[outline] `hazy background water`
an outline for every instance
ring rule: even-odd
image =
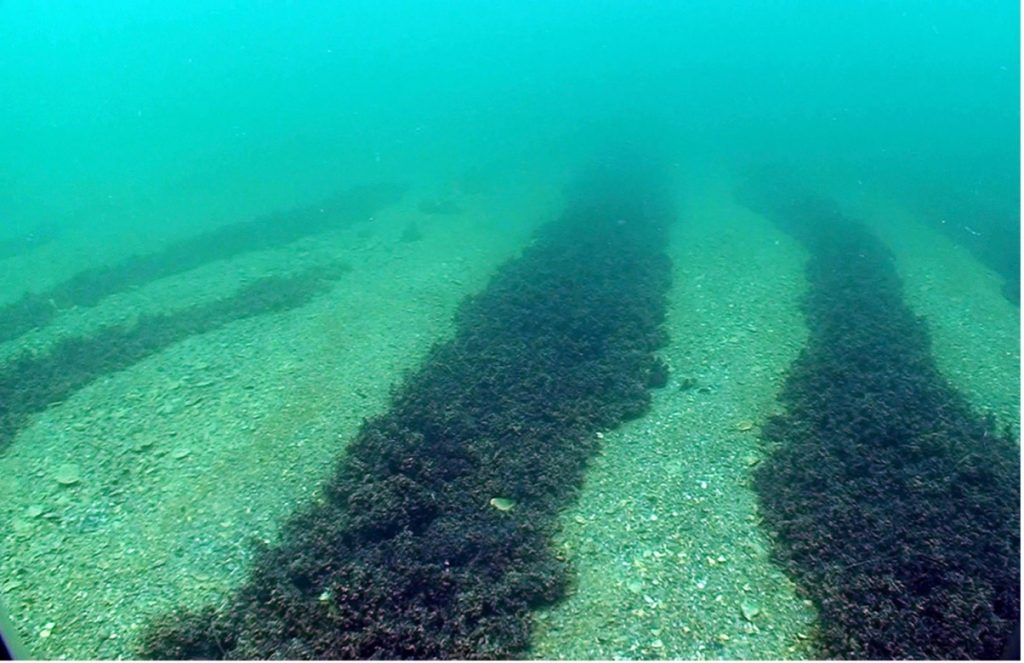
[[[1018,168],[1019,10],[1016,0],[963,0],[823,2],[819,0],[643,2],[588,0],[262,2],[6,2],[0,12],[0,238],[23,235],[45,224],[106,237],[120,233],[153,235],[239,220],[271,208],[311,202],[349,183],[379,179],[430,180],[453,188],[512,159],[541,166],[621,136],[649,138],[676,158],[743,166],[776,160],[836,181],[886,188],[911,199],[947,194],[997,210],[1002,223],[1016,224]]]
[[[26,637],[44,653],[124,655],[121,642],[64,624],[84,610],[106,629],[161,614],[185,597],[205,601],[228,590],[188,580],[197,568],[228,585],[242,560],[234,542],[292,510],[325,462],[301,442],[338,454],[336,428],[307,430],[302,411],[348,427],[375,410],[349,392],[378,386],[382,409],[387,386],[444,330],[457,300],[482,287],[493,267],[527,241],[530,228],[558,213],[552,181],[570,179],[594,152],[626,140],[671,165],[690,203],[673,245],[679,379],[710,365],[708,381],[730,386],[699,408],[704,426],[680,418],[679,431],[728,446],[711,451],[695,438],[677,464],[704,478],[724,467],[722,495],[744,499],[746,468],[733,438],[703,435],[762,417],[754,402],[773,402],[775,387],[765,376],[779,375],[801,346],[801,255],[781,233],[732,201],[736,181],[765,163],[843,204],[865,200],[877,217],[905,205],[904,217],[938,227],[1004,276],[1016,270],[1019,205],[1019,8],[1016,0],[686,0],[668,1],[586,0],[351,0],[272,2],[106,0],[92,3],[0,0],[0,306],[18,299],[26,288],[39,291],[55,338],[94,330],[133,307],[161,312],[214,302],[253,275],[338,248],[354,266],[349,281],[303,320],[270,319],[168,356],[166,381],[158,364],[121,377],[76,405],[62,406],[0,461],[0,494],[23,531],[8,565],[25,575],[10,595]],[[178,278],[125,280],[132,296],[93,311],[57,306],[49,289],[83,269],[147,254],[216,227],[298,207],[291,220],[349,186],[378,181],[408,184],[411,192],[390,223],[422,225],[423,241],[377,239],[367,227],[295,249],[221,261]],[[937,352],[963,384],[982,384],[974,399],[1016,416],[1016,325],[1010,305],[969,312],[972,297],[995,282],[937,241],[938,234],[908,222],[882,238],[899,247],[909,300],[950,314],[933,317]],[[99,528],[109,494],[137,457],[120,453],[137,428],[153,438],[164,435],[188,454],[163,465],[146,441],[134,450],[154,473],[111,528],[50,543],[61,531],[23,514],[38,501],[68,521]],[[186,377],[220,390],[225,407],[194,418],[163,413]],[[621,603],[602,557],[594,556],[579,614]],[[504,195],[467,201],[465,215],[425,217],[417,202],[479,192]],[[83,465],[79,501],[59,502],[52,470],[66,461]],[[691,527],[714,550],[746,520],[745,506],[725,505],[721,529]],[[215,364],[234,344],[258,358],[218,374]],[[119,598],[107,606],[85,606],[66,596],[80,587]],[[734,607],[706,604],[700,620],[721,625],[738,619]],[[764,611],[797,632],[794,608],[777,597]],[[635,466],[626,462],[603,483],[634,492]],[[28,335],[0,344],[4,357],[53,339]],[[565,643],[584,643],[571,627],[542,650],[565,653]],[[276,415],[250,433],[249,411]],[[287,388],[296,407],[287,413],[276,390]],[[689,601],[690,588],[676,575],[669,584]],[[51,638],[39,639],[40,629],[63,618]],[[239,396],[259,377],[259,399]],[[682,454],[678,441],[643,436]],[[682,570],[705,575],[704,557]],[[180,522],[183,507],[196,517],[194,526]],[[258,467],[264,443],[274,462]],[[176,550],[167,568],[150,564]],[[325,369],[295,369],[302,358]],[[90,415],[109,409],[114,424]],[[665,496],[686,494],[665,482]],[[757,652],[785,655],[769,643]],[[121,544],[138,556],[119,558]]]

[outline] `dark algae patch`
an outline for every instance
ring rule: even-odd
[[[805,244],[810,255],[806,271],[810,287],[804,306],[810,335],[808,343],[790,372],[781,396],[786,412],[766,422],[762,437],[772,451],[754,475],[765,522],[776,535],[780,562],[819,607],[823,656],[876,659],[907,658],[1000,658],[1019,623],[1019,448],[1011,433],[996,430],[993,421],[978,416],[936,369],[925,324],[906,307],[890,252],[860,224],[843,216],[832,202],[796,193],[785,183],[758,180],[740,193],[747,205],[771,219]]]
[[[671,269],[663,250],[670,213],[659,185],[639,169],[608,166],[580,183],[561,218],[541,228],[523,254],[500,268],[484,292],[466,299],[458,312],[455,338],[434,348],[421,368],[396,391],[389,412],[365,423],[318,500],[287,523],[279,545],[260,551],[250,577],[223,609],[172,613],[150,625],[142,654],[162,658],[501,658],[524,652],[529,642],[531,608],[557,599],[566,591],[567,569],[550,547],[559,511],[576,493],[589,457],[596,451],[596,432],[642,414],[650,404],[647,386],[655,360],[653,351],[664,343],[663,319]]]
[[[29,253],[49,243],[60,234],[55,225],[42,225],[29,233],[16,237],[0,239],[0,260],[16,257]]]
[[[47,325],[62,310],[74,307],[92,307],[112,295],[197,268],[214,261],[228,259],[249,252],[277,248],[311,235],[321,233],[367,219],[380,209],[398,201],[404,193],[405,187],[397,184],[374,184],[354,187],[318,204],[270,214],[208,231],[170,245],[155,253],[132,257],[114,265],[88,269],[44,292],[27,293],[17,300],[0,308],[0,342],[9,341],[35,328]]]
[[[303,305],[330,288],[333,281],[348,269],[345,265],[338,264],[306,270],[289,275],[264,277],[242,287],[232,296],[172,313],[141,316],[134,324],[109,326],[88,337],[63,339],[41,355],[27,351],[0,367],[0,453],[30,420],[32,416],[63,400],[100,377],[127,368],[153,354],[189,337],[208,332],[240,319],[286,311]]]

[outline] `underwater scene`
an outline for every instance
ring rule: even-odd
[[[1016,0],[664,0],[361,0],[288,2],[115,0],[87,3],[51,1],[0,3],[0,631],[12,656],[41,659],[1020,659],[1020,9]]]

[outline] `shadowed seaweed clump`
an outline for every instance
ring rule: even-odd
[[[997,431],[993,421],[979,417],[936,369],[925,324],[903,302],[901,286],[890,252],[861,225],[843,217],[833,203],[793,194],[787,186],[763,181],[743,191],[744,201],[800,239],[811,253],[806,272],[810,287],[804,307],[810,334],[807,345],[791,370],[781,395],[786,411],[763,426],[764,439],[775,450],[755,475],[766,525],[777,533],[779,559],[820,609],[823,654],[832,657],[880,659],[905,658],[998,658],[1019,621],[1019,449],[1011,433]]]
[[[54,223],[40,225],[30,232],[17,236],[0,239],[0,260],[17,257],[31,252],[53,241],[59,234],[59,229]]]
[[[647,383],[649,387],[659,389],[668,385],[670,369],[665,361],[657,357],[652,364],[648,374],[648,378]]]
[[[419,241],[423,239],[423,234],[416,223],[412,222],[405,227],[399,241],[405,243],[410,243]]]
[[[650,399],[645,386],[655,360],[651,352],[663,343],[664,297],[671,273],[663,249],[668,215],[659,192],[637,170],[612,170],[580,187],[564,216],[543,228],[522,256],[502,266],[483,293],[469,298],[459,309],[455,339],[434,348],[424,363],[395,393],[390,411],[364,425],[320,499],[291,520],[276,547],[259,552],[251,576],[224,611],[203,614],[175,613],[150,626],[143,654],[156,657],[305,658],[505,658],[528,647],[529,609],[563,595],[567,573],[549,546],[559,511],[573,495],[596,444],[595,432],[644,413]]]

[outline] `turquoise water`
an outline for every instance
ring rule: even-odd
[[[257,563],[251,537],[275,546],[294,512],[327,501],[334,469],[366,419],[400,411],[390,392],[418,370],[429,372],[432,345],[472,335],[467,320],[506,320],[492,309],[459,318],[460,302],[531,272],[533,255],[573,256],[543,224],[592,213],[594,230],[635,249],[638,265],[671,264],[672,283],[625,262],[606,285],[630,293],[643,278],[654,284],[646,320],[661,320],[668,343],[640,348],[668,366],[667,387],[652,386],[641,417],[610,394],[601,405],[621,414],[578,424],[606,448],[583,469],[556,468],[570,492],[545,497],[536,517],[573,590],[509,613],[529,632],[506,649],[475,649],[464,641],[436,653],[598,658],[800,658],[834,652],[836,628],[802,568],[777,562],[768,488],[754,478],[788,436],[761,425],[788,408],[786,378],[799,379],[801,351],[822,347],[812,306],[815,256],[859,246],[880,265],[879,275],[849,277],[866,288],[898,278],[887,313],[924,319],[927,377],[970,423],[994,417],[985,435],[1019,437],[1019,4],[1014,2],[611,1],[352,2],[293,3],[194,2],[6,3],[0,5],[0,402],[0,517],[11,524],[1,543],[0,594],[17,646],[42,658],[139,656],[152,624],[175,609],[227,604]],[[835,232],[823,240],[805,228],[839,219],[863,226],[867,239]],[[660,235],[623,238],[638,218],[651,222]],[[593,327],[621,341],[622,322],[614,317]],[[586,298],[568,309],[602,319]],[[520,481],[519,514],[534,508]],[[325,650],[272,650],[305,657]],[[497,489],[483,479],[466,493]]]
[[[456,178],[468,169],[503,160],[586,149],[617,134],[651,139],[689,157],[737,162],[785,159],[809,170],[899,190],[956,187],[997,207],[1012,207],[1017,180],[1018,10],[1015,2],[696,2],[681,3],[547,2],[303,3],[287,8],[240,3],[104,3],[86,8],[46,3],[9,3],[4,7],[2,75],[5,89],[3,159],[9,174],[2,182],[4,228],[25,233],[45,221],[69,227],[113,226],[125,232],[214,223],[321,195],[342,180],[437,175]]]

